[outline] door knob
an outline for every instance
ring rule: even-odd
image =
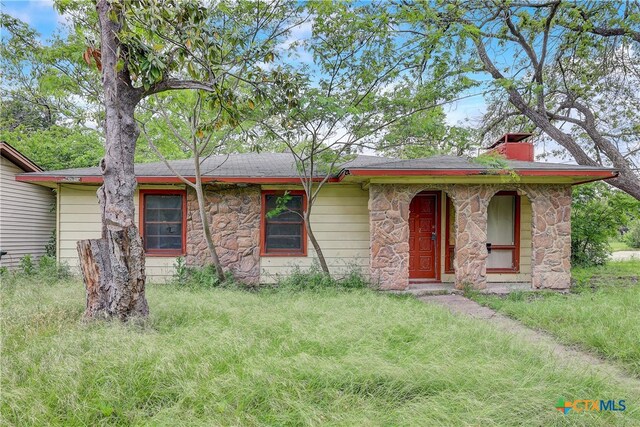
[[[432,232],[431,236],[431,240],[436,241],[437,237],[437,236],[436,232]]]

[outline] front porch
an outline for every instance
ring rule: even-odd
[[[517,288],[534,289],[567,289],[570,284],[570,219],[571,189],[570,185],[458,184],[429,185],[421,184],[371,184],[369,190],[370,236],[371,251],[370,268],[371,280],[384,290],[405,290],[418,285],[428,289],[442,288],[446,292],[450,287],[460,290],[466,287],[482,290],[496,282],[517,284]],[[513,203],[513,217],[509,216],[509,203]],[[499,204],[495,196],[504,196]]]

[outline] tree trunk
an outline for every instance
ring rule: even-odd
[[[213,240],[208,219],[207,213],[205,209],[205,197],[200,176],[199,175],[199,163],[196,167],[197,171],[195,187],[199,211],[203,227],[203,231],[210,255],[211,261],[216,271],[217,278],[220,282],[224,282],[225,278],[224,272],[219,260]],[[196,156],[196,162],[200,162],[199,161]]]
[[[132,316],[145,316],[149,313],[144,291],[144,257],[142,251],[133,250],[128,254],[119,250],[124,247],[132,248],[132,242],[140,239],[137,228],[129,227],[119,231],[107,231],[108,238],[83,240],[77,243],[77,248],[80,259],[82,273],[86,289],[86,303],[85,318],[111,318],[115,317],[125,320]],[[125,263],[130,271],[139,272],[141,280],[122,282],[117,275],[118,273],[114,266],[121,268]],[[131,260],[134,264],[127,264]]]
[[[309,238],[315,251],[322,270],[326,274],[330,277],[330,272],[323,253],[322,249],[317,240],[311,228],[311,225],[309,221],[310,213],[308,210],[304,215],[304,219],[306,231]]]
[[[119,13],[116,22],[110,18],[111,6],[107,0],[99,0],[97,6],[101,35],[101,53],[105,111],[105,156],[102,160],[100,166],[104,181],[97,193],[102,213],[102,239],[79,242],[78,247],[87,294],[87,308],[86,317],[92,318],[98,316],[116,317],[125,320],[132,316],[145,316],[149,313],[145,295],[145,274],[143,242],[135,224],[134,194],[137,186],[134,171],[135,146],[139,133],[134,117],[135,108],[140,99],[140,92],[132,86],[127,68],[117,71],[118,54],[121,50],[118,34],[121,27],[122,17]]]

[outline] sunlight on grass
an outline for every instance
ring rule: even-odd
[[[476,300],[519,320],[529,326],[549,331],[564,343],[577,344],[594,351],[607,358],[620,362],[633,374],[640,377],[640,308],[640,261],[628,261],[624,262],[610,262],[606,266],[574,269],[573,274],[575,282],[571,295],[565,295],[551,292],[534,294],[529,292],[513,294],[507,297],[487,296],[475,296]]]
[[[553,407],[558,398],[626,398],[630,407],[639,406],[629,391],[605,378],[589,374],[581,367],[559,366],[553,357],[513,337],[502,334],[485,323],[451,315],[448,311],[410,298],[394,297],[369,291],[266,292],[252,293],[236,290],[186,290],[171,286],[150,286],[147,291],[152,315],[145,324],[81,323],[85,292],[78,281],[49,286],[39,283],[2,285],[2,423],[13,425],[437,425],[566,425],[568,420]],[[593,425],[639,425],[640,413],[629,411],[622,413],[583,413],[574,418],[579,423]]]
[[[611,249],[612,252],[623,251],[631,251],[636,250],[638,249],[631,248],[626,242],[613,239],[609,241],[609,245]]]

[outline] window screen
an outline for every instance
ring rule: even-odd
[[[144,236],[145,250],[152,251],[181,251],[183,246],[183,196],[174,194],[146,194],[144,197]]]
[[[491,251],[488,256],[487,261],[487,269],[515,269],[515,264],[516,244],[515,240],[516,208],[517,199],[515,195],[502,195],[498,194],[492,198],[488,206],[487,242],[491,243]]]
[[[271,217],[266,216],[265,221],[264,240],[265,246],[264,251],[267,253],[302,253],[304,249],[304,234],[303,229],[304,225],[303,216],[303,195],[290,195],[290,200],[285,204],[287,209],[276,216]],[[277,205],[277,199],[282,196],[269,194],[265,196],[265,215],[275,209]]]

